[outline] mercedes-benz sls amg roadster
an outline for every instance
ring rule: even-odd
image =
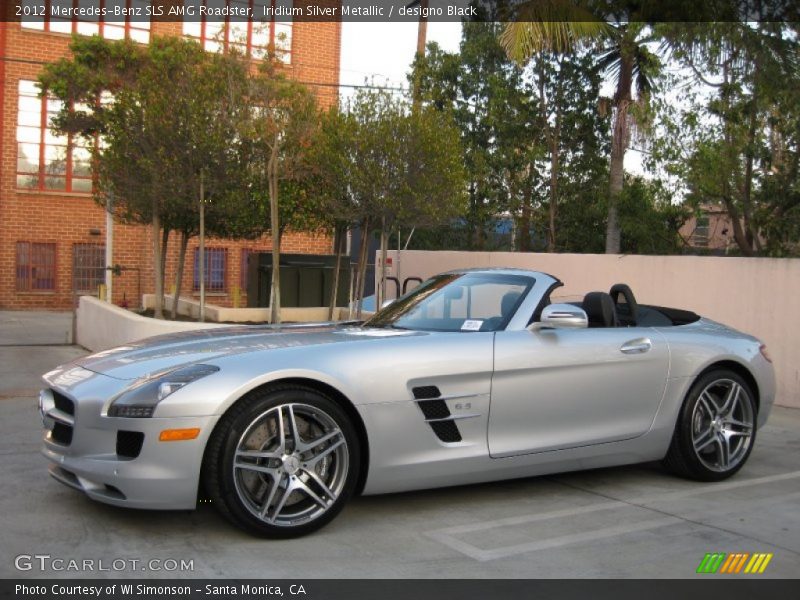
[[[746,463],[759,429],[767,420],[775,394],[775,377],[768,352],[760,340],[685,310],[638,304],[628,285],[616,284],[607,292],[590,292],[579,302],[550,302],[561,281],[545,273],[512,269],[455,271],[435,276],[362,322],[218,328],[157,337],[94,354],[46,373],[39,402],[45,430],[43,451],[55,479],[109,505],[150,509],[190,509],[206,497],[235,525],[266,537],[290,537],[309,533],[331,521],[353,494],[379,494],[660,460],[672,472],[700,481],[718,481],[734,474]]]

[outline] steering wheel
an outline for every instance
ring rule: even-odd
[[[638,304],[630,287],[627,284],[619,283],[612,286],[609,293],[614,303],[616,312],[621,325],[626,326],[636,326],[638,318],[639,309]]]

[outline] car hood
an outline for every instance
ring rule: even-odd
[[[241,326],[190,331],[149,338],[137,342],[103,351],[78,360],[73,364],[88,370],[115,378],[128,380],[135,379],[188,364],[207,362],[220,357],[252,352],[328,344],[363,342],[371,339],[424,334],[417,332],[377,329],[329,324],[295,326]]]

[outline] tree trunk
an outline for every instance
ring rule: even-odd
[[[165,290],[166,268],[168,249],[168,243],[170,234],[170,230],[165,227],[162,231],[161,250],[161,304],[163,308],[165,305],[164,298]]]
[[[356,283],[356,304],[357,302],[356,318],[360,320],[362,316],[364,289],[365,291],[365,281],[368,259],[369,237],[369,218],[363,218],[361,225],[361,236],[359,254],[358,273]]]
[[[380,246],[381,267],[379,281],[379,287],[376,291],[376,310],[379,310],[386,299],[386,266],[389,234],[387,230],[387,221],[384,216],[382,219]]]
[[[530,231],[531,209],[531,198],[532,192],[530,186],[527,186],[527,188],[523,195],[523,203],[519,223],[518,248],[520,252],[530,252]]]
[[[749,248],[754,249],[761,250],[761,244],[754,226],[752,219],[752,189],[754,165],[754,149],[756,141],[757,127],[757,105],[755,91],[754,93],[750,108],[747,145],[745,151],[746,162],[745,165],[745,178],[743,184],[742,210],[744,219],[744,226],[746,238]]]
[[[721,89],[722,111],[724,122],[724,146],[727,165],[726,171],[733,169],[737,159],[733,151],[733,139],[730,95],[733,84],[729,62],[724,62],[723,67],[723,80],[724,84]],[[722,176],[722,198],[731,221],[735,241],[742,253],[746,256],[754,256],[753,247],[748,241],[732,191],[727,171]]]
[[[722,198],[727,212],[730,217],[733,230],[734,238],[743,255],[748,256],[754,256],[754,252],[752,246],[748,243],[746,234],[742,226],[742,222],[734,201],[730,196],[727,195]]]
[[[338,223],[335,229],[334,239],[336,260],[334,268],[332,287],[330,298],[328,316],[328,320],[334,320],[334,313],[337,306],[337,296],[341,272],[341,261],[346,232],[346,228]]]
[[[270,195],[270,213],[272,240],[272,267],[271,300],[271,324],[281,323],[280,268],[280,232],[277,171],[277,161],[278,143],[276,139],[268,165],[268,184]]]
[[[618,201],[624,185],[624,160],[629,140],[629,125],[628,114],[631,98],[633,71],[633,58],[623,49],[620,64],[620,69],[617,88],[614,100],[615,107],[610,164],[610,173],[608,203],[608,210],[605,254],[619,254],[621,249],[621,234],[618,215]]]
[[[185,260],[188,246],[189,236],[186,232],[181,232],[181,237],[179,249],[179,254],[175,280],[175,292],[174,294],[171,315],[172,320],[177,319],[178,309],[178,303],[181,293],[183,274],[184,274]]]
[[[554,131],[551,146],[550,193],[549,220],[548,252],[553,254],[556,250],[556,223],[558,194],[558,181],[559,161],[560,157],[559,152],[559,145],[557,137]]]
[[[154,206],[152,221],[153,254],[154,276],[154,317],[158,319],[163,319],[163,267],[161,251],[161,230],[160,216]]]

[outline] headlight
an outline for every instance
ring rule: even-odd
[[[196,364],[161,373],[138,381],[113,400],[108,411],[108,416],[115,417],[140,418],[152,417],[158,403],[179,389],[192,382],[218,371],[219,367],[210,365]]]

